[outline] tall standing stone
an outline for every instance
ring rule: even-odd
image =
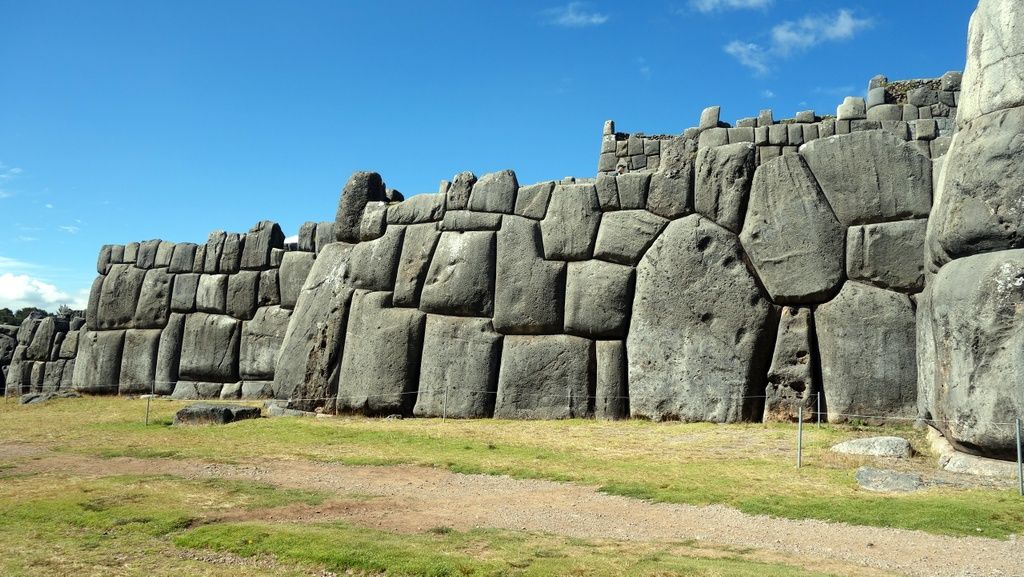
[[[247,270],[263,270],[271,266],[271,253],[274,248],[283,249],[285,236],[277,223],[264,220],[253,226],[245,236],[245,240],[241,256],[241,268]]]
[[[816,346],[812,313],[810,308],[782,307],[774,351],[768,373],[764,421],[796,421],[799,417],[799,411],[804,410],[804,418],[809,419],[817,408],[817,396],[820,390],[818,378],[820,369],[816,355]]]
[[[380,175],[373,172],[356,172],[349,179],[342,191],[334,225],[335,240],[343,242],[356,243],[360,240],[361,219],[367,202],[375,201],[379,202],[386,201],[385,186]]]

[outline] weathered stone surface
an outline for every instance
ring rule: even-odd
[[[225,383],[222,385],[219,397],[222,400],[236,400],[240,398],[241,386],[241,382],[236,382],[234,383]]]
[[[720,147],[703,149],[697,154],[694,199],[695,210],[730,231],[739,233],[743,225],[751,184],[756,168],[756,148],[747,142]]]
[[[596,367],[596,379],[594,416],[599,419],[615,420],[627,417],[629,412],[628,383],[626,368],[627,359],[624,341],[595,341]]]
[[[141,289],[147,271],[124,264],[110,266],[110,272],[104,277],[97,305],[97,317],[96,328],[104,330],[127,328],[132,326]]]
[[[160,247],[162,241],[158,239],[153,239],[140,243],[137,253],[136,266],[142,269],[150,269],[156,266],[157,253]]]
[[[177,400],[212,399],[219,399],[224,384],[219,382],[178,381],[170,398]]]
[[[316,252],[316,232],[317,222],[306,222],[303,223],[300,227],[298,235],[298,250],[306,252]]]
[[[79,330],[73,330],[66,333],[65,337],[61,344],[58,354],[58,358],[67,360],[73,358],[77,355],[80,332]],[[0,362],[2,362],[5,354],[4,340],[0,336]],[[13,352],[13,346],[10,351]]]
[[[494,212],[506,214],[513,214],[516,203],[516,196],[518,188],[518,183],[515,172],[511,170],[504,170],[483,175],[473,186],[468,205],[469,210],[484,212]]]
[[[207,245],[205,244],[199,244],[196,248],[193,267],[191,272],[196,273],[200,273],[204,272],[206,263]]]
[[[96,269],[98,274],[103,275],[107,273],[112,262],[111,255],[112,245],[103,245],[98,255]]]
[[[342,191],[333,228],[334,240],[351,243],[360,242],[361,221],[366,204],[375,201],[379,202],[386,201],[385,187],[380,175],[372,172],[356,172],[349,179]],[[317,245],[317,251],[322,250],[321,244],[320,225],[318,225]]]
[[[565,335],[545,336],[508,336],[504,338],[495,409],[495,418],[510,419],[555,419],[585,417],[592,413],[589,401],[595,377],[594,344],[588,339]]]
[[[543,237],[544,258],[551,260],[585,260],[591,258],[601,217],[601,213],[595,186],[591,184],[574,184],[570,185],[558,185],[554,189],[547,214],[540,224]]]
[[[271,267],[271,254],[274,249],[283,249],[285,237],[278,223],[265,220],[253,226],[245,236],[240,262],[240,268],[244,270],[262,270]]]
[[[279,280],[279,269],[263,270],[260,274],[257,302],[259,306],[273,306],[281,304],[281,294]]]
[[[240,398],[244,400],[249,400],[272,399],[274,395],[273,381],[246,381],[241,383]]]
[[[383,237],[373,241],[363,242],[353,247],[352,252],[348,260],[348,281],[352,287],[361,289],[381,291],[389,291],[393,289],[401,253],[405,230],[405,226],[390,226]]]
[[[175,275],[168,274],[166,268],[148,270],[143,281],[136,310],[134,316],[134,328],[161,328],[166,325],[171,306],[172,288]]]
[[[42,361],[49,360],[54,341],[58,334],[65,333],[70,329],[67,320],[57,318],[52,316],[49,316],[39,321],[35,329],[32,334],[31,340],[26,350],[26,358],[31,360]]]
[[[541,245],[540,225],[536,222],[522,217],[510,216],[503,219],[502,228],[497,235],[497,255],[495,285],[494,315],[493,320],[495,329],[502,334],[538,334],[560,332],[562,327],[566,263],[545,261]]]
[[[942,180],[929,226],[929,244],[942,262],[982,252],[1024,247],[1024,202],[1021,195],[1021,184],[1024,180],[1024,140],[1020,136],[1024,129],[1024,108],[1016,108],[984,116],[966,125],[955,134],[941,173]]]
[[[326,405],[326,399],[335,397],[348,311],[352,290],[346,286],[345,277],[352,245],[338,243],[327,246],[316,260],[298,297],[278,358],[274,376],[275,398],[292,400],[290,404],[295,408],[307,410]]]
[[[465,171],[454,176],[453,180],[446,193],[446,210],[466,210],[469,206],[469,201],[472,189],[477,180],[476,176],[471,172]]]
[[[427,315],[417,397],[413,415],[424,417],[485,418],[493,415],[502,343],[502,336],[493,330],[490,320],[486,319]]]
[[[219,382],[232,382],[238,380],[238,356],[241,327],[241,322],[227,316],[202,313],[195,313],[187,316],[183,333],[179,371],[180,378],[187,380]]]
[[[855,97],[846,97],[843,103],[837,107],[837,120],[844,121],[862,119],[866,117],[866,104],[863,98]]]
[[[187,406],[176,412],[173,421],[173,425],[205,425],[226,424],[242,420],[259,418],[261,414],[260,408],[243,405],[211,404],[205,403],[196,403]]]
[[[871,422],[889,417],[911,418],[916,415],[916,333],[914,308],[908,296],[855,282],[848,282],[833,300],[818,307],[815,312],[815,322],[821,365],[823,387],[829,422],[844,422],[854,419]]]
[[[633,300],[634,272],[632,267],[596,260],[569,263],[567,273],[564,328],[566,333],[595,338],[607,338],[624,337],[629,325],[629,316]]]
[[[932,297],[934,277],[926,285],[924,289],[916,298],[916,354],[917,376],[917,419],[927,420],[932,418],[932,407],[936,401],[934,395],[936,376],[936,345],[934,338],[931,316],[933,308]]]
[[[66,361],[50,361],[52,362],[37,363],[36,366],[42,365],[42,374],[41,391],[46,392],[54,392],[59,390]]]
[[[393,301],[394,306],[415,308],[419,305],[420,297],[434,251],[441,234],[435,225],[431,223],[407,226],[401,250],[401,255],[397,268],[397,273],[394,286]]]
[[[924,247],[927,219],[913,220],[855,226],[847,228],[846,273],[850,279],[897,291],[916,293],[924,288]]]
[[[193,243],[181,243],[174,245],[173,251],[169,265],[169,272],[173,274],[184,273],[191,273],[194,269],[197,245]]]
[[[1011,423],[1024,412],[1024,388],[1020,384],[1024,375],[1024,273],[1024,250],[1019,249],[976,255],[958,259],[944,266],[931,282],[931,321],[934,345],[934,388],[931,414],[947,439],[960,451],[996,458],[1016,458],[1015,433]]]
[[[81,335],[78,354],[76,358],[73,379],[74,390],[95,394],[117,393],[125,332],[123,330],[100,331],[87,331]]]
[[[597,237],[593,258],[629,265],[635,265],[669,222],[668,220],[643,210],[628,210],[605,213],[602,217]]]
[[[328,245],[336,241],[335,226],[335,222],[327,221],[317,223],[315,245],[315,251],[318,255]]]
[[[659,169],[651,178],[645,204],[627,208],[644,208],[657,215],[672,219],[691,213],[693,209],[694,162],[697,154],[697,146],[693,140],[682,138],[675,138],[665,142],[661,149],[661,161]],[[622,209],[635,203],[622,201]],[[620,201],[623,196],[620,191]]]
[[[172,313],[166,326],[161,334],[157,354],[155,373],[154,393],[165,395],[173,393],[175,386],[179,379],[179,371],[180,359],[185,322],[185,314]]]
[[[388,220],[387,221],[388,205],[384,202],[368,202],[365,208],[361,223],[360,234],[360,241],[374,240],[383,236],[387,228]]]
[[[802,147],[800,151],[842,226],[928,216],[931,206],[931,163],[929,158],[921,154],[909,144],[885,131],[868,130],[813,141]]]
[[[154,259],[154,266],[158,268],[165,268],[169,267],[176,244],[168,241],[160,241]]]
[[[440,230],[451,231],[495,231],[500,229],[502,215],[498,213],[486,213],[467,211],[447,211],[440,226]],[[519,191],[521,192],[526,189],[525,187]],[[518,198],[522,198],[521,193]]]
[[[889,458],[911,458],[914,452],[909,441],[905,438],[892,436],[882,436],[849,440],[832,446],[830,451],[842,454]]]
[[[633,172],[615,177],[619,203],[620,208],[624,210],[633,209],[642,209],[646,208],[651,175],[645,172]]]
[[[125,245],[123,263],[129,264],[133,264],[137,261],[137,256],[140,243],[136,242],[132,242]]]
[[[496,233],[483,231],[469,232],[448,232],[441,234],[423,284],[419,308],[426,312],[459,316],[491,316],[494,309],[494,295],[496,248]]]
[[[122,360],[120,370],[118,393],[123,395],[128,394],[151,393],[155,388],[155,372],[161,335],[161,329],[146,329],[144,330],[127,330],[125,334]]]
[[[94,280],[91,286],[86,308],[87,328],[91,330],[99,330],[99,304],[102,297],[102,292],[103,284],[107,276],[97,276]]]
[[[918,490],[926,486],[920,474],[893,471],[864,467],[859,467],[855,473],[855,478],[859,486],[866,490],[874,492],[910,492]]]
[[[296,305],[301,290],[314,264],[315,258],[312,253],[294,252],[285,253],[279,272],[279,286],[281,306],[287,309],[293,309]]]
[[[608,174],[598,175],[596,182],[596,188],[600,205],[603,211],[612,211],[620,209],[618,197],[617,185],[615,176]],[[520,195],[523,194],[521,190]]]
[[[337,407],[339,411],[356,411],[368,415],[411,414],[416,400],[425,315],[417,310],[391,308],[391,294],[387,292],[375,292],[357,291],[353,296],[338,387]]]
[[[387,212],[387,224],[407,225],[440,221],[444,217],[445,209],[445,194],[418,194],[399,203],[390,205]]]
[[[196,307],[198,311],[218,314],[222,314],[226,312],[227,297],[228,275],[222,274],[204,274],[200,276],[199,281],[196,298]]]
[[[208,273],[217,273],[220,268],[220,263],[227,235],[224,231],[217,230],[210,233],[206,244],[206,251],[203,272]]]
[[[1024,105],[1024,77],[1020,74],[1024,67],[1024,9],[1018,2],[1005,0],[982,0],[971,17],[968,36],[967,60],[962,79],[963,91],[960,96],[957,121],[962,126],[987,113]]]
[[[635,417],[692,421],[730,422],[755,418],[761,414],[763,403],[750,397],[763,395],[774,327],[772,307],[744,263],[740,244],[733,234],[698,215],[692,215],[671,223],[646,253],[637,270],[636,289],[627,344],[631,415]]]
[[[171,311],[185,313],[194,312],[196,308],[196,299],[200,276],[199,274],[189,273],[191,274],[184,274],[176,275],[172,287],[171,300],[170,305]]]
[[[834,295],[844,280],[844,244],[843,227],[837,219],[803,160],[798,155],[785,155],[760,165],[754,177],[747,214],[740,238],[754,268],[775,303],[796,304],[822,302]]]
[[[816,353],[812,312],[809,308],[783,307],[780,318],[772,361],[769,368],[764,416],[764,421],[798,421],[800,409],[804,410],[804,419],[810,419],[817,407],[817,396],[820,390],[819,374],[820,370]]]
[[[240,270],[242,253],[244,249],[244,237],[236,233],[227,233],[225,239],[219,263],[218,272],[223,273],[232,274],[236,273]]]
[[[240,346],[239,361],[239,375],[244,380],[273,380],[278,355],[285,337],[292,312],[281,307],[265,307],[259,309],[251,321],[243,323]]]
[[[256,311],[260,272],[255,270],[244,270],[229,277],[227,286],[226,309],[227,313],[237,319],[248,320],[252,318]]]

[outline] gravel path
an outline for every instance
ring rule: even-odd
[[[28,472],[56,471],[85,476],[164,473],[193,478],[251,479],[283,487],[316,489],[336,493],[340,499],[321,507],[293,507],[255,513],[255,517],[279,520],[322,520],[340,517],[363,525],[399,532],[420,532],[443,526],[462,530],[484,527],[541,532],[580,538],[651,542],[697,541],[697,546],[724,546],[754,550],[760,557],[844,575],[899,575],[927,577],[1024,577],[1024,541],[940,536],[915,531],[855,526],[811,520],[791,520],[749,515],[724,506],[695,506],[655,503],[604,494],[590,487],[536,480],[518,480],[502,476],[464,475],[442,470],[408,466],[358,467],[302,461],[268,461],[257,464],[227,465],[188,460],[117,458],[109,459],[57,454],[39,448],[39,454],[18,463],[18,469]],[[0,445],[0,458],[16,458],[36,451],[17,445]]]

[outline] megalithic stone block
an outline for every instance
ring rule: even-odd
[[[99,331],[87,331],[80,336],[79,352],[76,358],[73,379],[74,390],[94,394],[116,394],[118,390],[125,331],[121,330]]]
[[[413,225],[406,228],[405,236],[397,269],[393,299],[393,305],[401,307],[417,307],[420,301],[420,297],[434,251],[441,234],[436,225],[431,223]]]
[[[158,348],[154,382],[154,390],[155,394],[167,395],[172,393],[179,379],[179,370],[186,315],[177,313],[171,313],[168,323],[161,334]]]
[[[427,314],[417,400],[413,413],[422,417],[485,418],[493,415],[501,350],[502,336],[494,331],[489,319],[444,316]]]
[[[147,271],[142,284],[134,317],[134,328],[161,328],[166,325],[171,306],[173,284],[175,275],[168,274],[166,267]]]
[[[182,340],[182,348],[179,369],[180,379],[187,380],[218,382],[233,382],[238,380],[238,356],[241,326],[241,322],[225,315],[210,314],[199,312],[187,316]]]
[[[125,332],[122,361],[120,369],[118,393],[123,395],[155,392],[155,374],[157,362],[159,345],[162,331],[158,329],[148,329],[140,330],[132,329]]]
[[[509,419],[559,419],[584,417],[592,414],[592,405],[589,400],[594,389],[595,367],[593,342],[587,339],[566,335],[547,335],[543,336],[507,336],[504,340],[494,418]]]
[[[489,317],[493,314],[496,247],[496,233],[483,231],[469,232],[448,232],[442,233],[425,279],[420,302],[420,309],[427,312],[460,316],[474,316]]]
[[[273,380],[278,354],[285,337],[292,311],[279,307],[264,307],[259,309],[251,321],[243,323],[240,347],[240,377],[244,380]]]
[[[386,188],[380,175],[373,172],[356,172],[350,178],[343,189],[340,198],[334,226],[335,240],[343,242],[355,243],[360,241],[361,221],[366,204],[373,201],[381,202],[386,201]]]
[[[506,216],[497,235],[497,254],[493,324],[497,332],[505,334],[540,334],[561,332],[564,306],[566,263],[543,260],[539,223],[523,217]]]
[[[804,410],[804,419],[810,419],[817,408],[817,396],[820,391],[820,366],[817,355],[812,312],[810,308],[782,307],[778,331],[771,365],[769,369],[764,416],[764,421],[798,421],[799,411]]]
[[[284,255],[284,259],[278,273],[278,277],[280,284],[280,297],[281,305],[287,309],[293,309],[297,302],[301,290],[304,285],[308,275],[314,264],[315,258],[312,253],[300,252],[289,252]]]
[[[279,225],[275,222],[264,220],[253,226],[245,236],[241,257],[240,265],[243,270],[263,270],[271,267],[271,253],[273,249],[283,249],[285,237]]]
[[[585,260],[591,258],[601,217],[600,205],[597,196],[596,187],[592,184],[557,185],[553,192],[547,213],[540,225],[543,236],[544,258],[551,260]]]

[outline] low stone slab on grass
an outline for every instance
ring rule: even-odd
[[[176,413],[173,421],[173,425],[190,425],[225,424],[241,420],[259,418],[262,414],[260,408],[242,405],[226,404],[198,403],[186,406]]]
[[[866,467],[859,467],[855,474],[855,478],[859,486],[866,490],[876,492],[910,492],[918,490],[924,487],[925,483],[921,475]]]
[[[909,441],[900,437],[888,436],[875,437],[856,439],[837,444],[831,448],[831,452],[854,455],[895,458],[910,458],[913,454],[913,450]]]
[[[22,404],[41,404],[55,398],[79,398],[80,395],[71,391],[62,391],[58,392],[32,393],[21,395],[19,403]]]

